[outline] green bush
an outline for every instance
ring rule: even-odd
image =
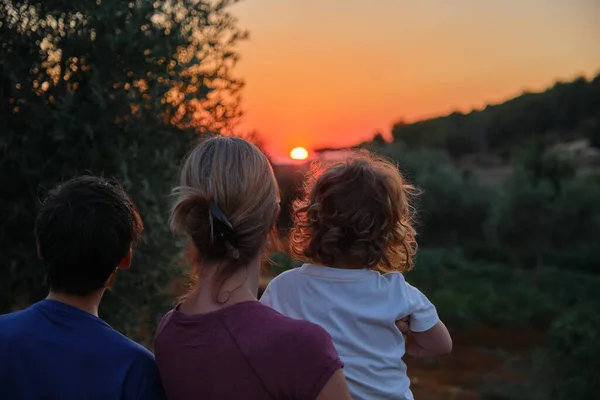
[[[406,152],[404,146],[391,144],[389,148],[382,150],[382,154],[397,161],[401,172],[408,178],[409,182],[417,187],[421,192],[414,202],[417,213],[417,222],[418,240],[421,246],[430,246],[450,248],[459,246],[469,251],[476,247],[480,247],[483,237],[483,221],[487,219],[491,206],[490,201],[493,191],[477,182],[475,178],[460,171],[454,164],[448,153],[437,150],[422,149]],[[393,151],[401,151],[394,155]]]
[[[600,258],[600,248],[597,244],[597,236],[600,223],[600,185],[590,180],[579,177],[574,177],[567,180],[556,180],[546,177],[535,179],[530,171],[520,168],[507,180],[495,198],[489,219],[485,222],[487,239],[491,247],[495,249],[498,259],[503,259],[515,266],[529,268],[559,267],[566,269],[599,272]]]
[[[469,261],[459,252],[422,250],[418,255],[415,268],[406,274],[406,279],[425,293],[436,306],[441,317],[455,328],[465,329],[477,325],[487,325],[504,329],[519,328],[542,324],[550,320],[560,306],[553,299],[552,294],[548,292],[536,282],[534,274],[530,271],[521,270],[499,265]]]
[[[533,268],[538,264],[543,264],[543,260],[547,258],[551,246],[552,232],[554,225],[554,206],[555,192],[550,182],[545,180],[535,184],[531,181],[529,173],[522,169],[518,169],[504,184],[493,202],[492,211],[490,217],[486,222],[486,234],[490,244],[498,250],[499,256],[504,258],[514,266],[519,267]]]
[[[574,308],[567,311],[553,322],[548,335],[548,342],[544,348],[538,351],[536,359],[540,375],[540,386],[545,388],[545,398],[552,400],[569,400],[573,399],[590,400],[598,398],[600,391],[600,380],[598,380],[598,371],[600,371],[600,342],[597,337],[600,330],[600,315],[598,311],[596,306]]]
[[[555,264],[565,268],[600,273],[600,248],[598,241],[600,222],[600,183],[589,179],[578,178],[567,181],[562,186],[560,194],[556,198],[553,209],[554,223],[552,234],[551,256]]]

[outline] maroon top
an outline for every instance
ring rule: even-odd
[[[247,301],[208,314],[186,315],[175,309],[166,314],[158,328],[155,343],[156,359],[166,394],[170,400],[200,399],[247,400],[274,400],[279,399],[302,400],[314,400],[336,370],[343,366],[336,352],[329,334],[319,326],[305,321],[291,319],[256,301]]]

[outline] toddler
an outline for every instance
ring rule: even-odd
[[[431,357],[450,352],[452,345],[450,335],[438,316],[434,306],[423,293],[406,282],[402,273],[411,269],[417,246],[410,202],[415,189],[406,183],[394,164],[364,151],[359,151],[344,160],[325,167],[313,167],[305,184],[303,197],[293,205],[294,226],[290,234],[290,246],[294,255],[307,262],[302,267],[285,272],[272,280],[260,300],[286,316],[319,324],[331,335],[338,354],[345,365],[344,370],[354,400],[398,399],[413,399],[405,364],[401,358],[406,354],[419,357]],[[406,340],[401,331],[408,317],[408,330]]]

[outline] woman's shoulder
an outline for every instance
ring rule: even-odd
[[[169,310],[163,317],[160,321],[155,334],[155,340],[159,337],[160,337],[165,327],[170,321],[173,315],[173,310]]]
[[[291,393],[296,393],[298,398],[315,398],[334,372],[343,366],[334,346],[330,335],[319,325],[303,320],[289,318],[266,306],[261,304],[260,309],[263,314],[262,325],[258,334],[254,338],[251,345],[247,344],[245,353],[254,361],[255,365],[273,386],[285,387],[286,393],[290,388],[294,388]]]
[[[258,347],[262,347],[262,351],[280,357],[296,357],[300,354],[321,354],[326,357],[334,355],[337,357],[333,345],[331,337],[327,331],[319,325],[303,320],[291,318],[283,315],[267,306],[260,303],[256,303],[253,308],[252,315],[252,322],[255,326],[257,334],[245,337],[252,340],[255,344],[258,342],[263,343]]]
[[[331,340],[331,338],[324,328],[314,323],[305,320],[290,318],[267,306],[260,303],[257,306],[264,316],[268,325],[266,327],[270,333],[279,337],[284,338],[283,340],[289,336],[294,336],[303,335],[307,340],[320,341],[325,339],[327,340]]]

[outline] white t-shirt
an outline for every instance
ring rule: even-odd
[[[306,320],[321,325],[331,336],[339,356],[344,363],[344,370],[353,400],[413,399],[403,357],[405,352],[405,340],[394,322],[410,314],[410,331],[419,332],[431,329],[439,320],[435,307],[420,291],[406,282],[400,273],[381,274],[367,269],[352,270],[331,268],[307,264],[281,274],[270,282],[260,301],[288,317]]]

